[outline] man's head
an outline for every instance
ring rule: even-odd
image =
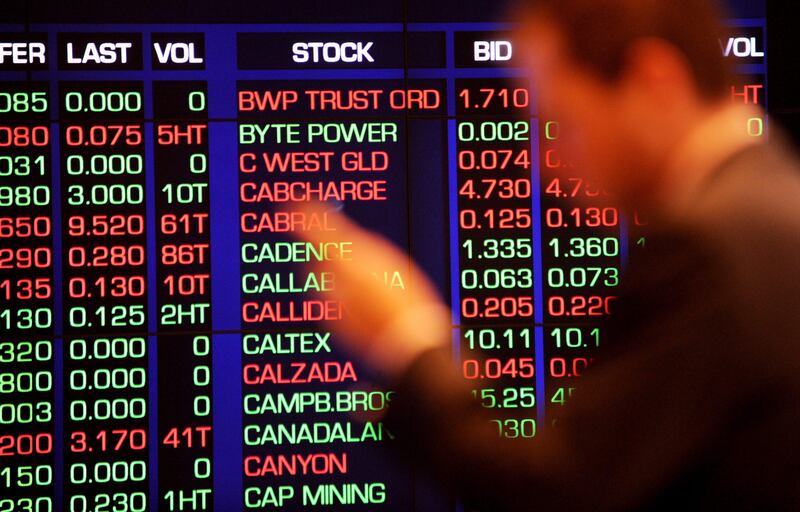
[[[560,122],[567,156],[589,176],[627,199],[652,193],[657,186],[666,157],[689,127],[723,102],[729,83],[729,72],[718,43],[721,33],[721,11],[712,0],[522,0],[521,13],[523,28],[520,36],[524,54],[535,79],[543,115]]]

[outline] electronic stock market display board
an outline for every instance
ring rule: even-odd
[[[355,248],[347,239],[320,245],[295,242],[291,231],[331,229],[327,217],[288,212],[287,204],[325,200],[397,243],[428,272],[452,308],[452,356],[483,405],[498,412],[498,436],[532,438],[551,425],[605,339],[599,322],[613,304],[622,268],[646,239],[645,219],[619,210],[559,154],[559,120],[539,118],[536,94],[515,52],[513,25],[481,17],[485,2],[349,2],[317,9],[300,2],[255,2],[244,10],[238,3],[206,15],[202,5],[183,8],[184,18],[167,19],[146,2],[125,4],[106,20],[89,10],[81,17],[31,9],[26,20],[0,23],[0,511],[354,510],[443,511],[459,507],[391,457],[392,433],[379,421],[394,392],[358,361],[338,351],[336,337],[316,324],[346,314],[329,293],[336,276],[308,271],[302,264],[349,256]],[[720,50],[735,63],[743,81],[731,86],[731,102],[766,103],[765,14],[748,3],[749,10],[730,20],[730,39],[720,40]],[[376,278],[397,289],[409,286],[408,268],[388,268]],[[747,127],[755,138],[766,136],[766,119],[754,118]]]

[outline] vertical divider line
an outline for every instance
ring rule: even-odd
[[[405,170],[406,204],[408,272],[409,279],[413,279],[412,272],[414,261],[413,254],[413,232],[412,198],[413,190],[411,172],[411,151],[410,147],[411,133],[411,125],[409,117],[409,109],[405,108],[403,117],[405,128]],[[407,95],[409,88],[409,33],[408,0],[402,0],[403,58],[403,80],[404,88]],[[416,487],[417,471],[413,469],[410,471],[411,489],[411,512],[416,512],[416,503],[417,491]],[[411,286],[415,286],[412,281]]]
[[[207,74],[209,137],[215,143],[209,146],[209,199],[211,246],[212,331],[241,331],[241,324],[239,203],[238,186],[238,142],[236,97],[237,57],[236,28],[226,28],[218,30],[206,30],[206,68],[214,71]],[[241,510],[243,505],[243,492],[242,367],[241,334],[213,334],[212,339],[212,372],[213,448],[212,461],[213,506],[216,511],[225,512]]]
[[[448,173],[449,209],[450,241],[450,274],[452,323],[457,328],[461,325],[460,302],[460,279],[459,236],[458,227],[459,229],[457,166],[457,120],[451,117],[448,121]]]
[[[543,243],[541,201],[541,182],[539,126],[539,119],[532,116],[530,120],[531,148],[531,181],[532,197],[533,241],[534,298],[535,332],[534,355],[535,359],[537,419],[538,424],[544,424],[546,404],[545,375],[545,362],[543,328],[544,304],[543,283],[544,279],[543,266]]]
[[[155,512],[159,510],[158,461],[158,450],[160,439],[158,428],[158,387],[157,354],[158,336],[154,334],[147,337],[148,349],[148,420],[149,440],[148,451],[149,461],[148,468],[149,498],[150,510]]]
[[[458,180],[457,157],[457,126],[455,102],[456,95],[455,88],[454,65],[455,56],[454,39],[454,33],[451,29],[446,34],[447,97],[448,129],[448,179],[450,250],[450,277],[452,322],[457,332],[461,323],[460,306],[460,271],[458,219]],[[459,355],[460,349],[460,336],[454,336],[453,347],[453,356]]]
[[[60,145],[60,103],[58,99],[59,90],[56,70],[57,64],[55,59],[49,59],[49,101],[48,108],[50,113],[51,171],[52,192],[51,197],[53,261],[53,320],[54,324],[53,349],[53,378],[55,383],[54,396],[54,500],[57,509],[63,501],[64,457],[64,368],[63,305],[63,285],[62,281],[63,271],[62,249],[63,241],[61,229],[62,225]],[[51,31],[48,35],[48,45],[52,48],[56,47],[56,35]]]
[[[406,194],[407,248],[409,276],[411,276],[411,269],[413,262],[413,254],[412,217],[411,213],[413,188],[412,187],[410,160],[411,147],[410,149],[411,127],[409,112],[409,108],[405,108],[403,114],[403,120],[405,128],[405,176]],[[403,22],[402,26],[403,34],[403,83],[405,91],[409,91],[409,61],[408,50],[409,38],[408,23],[407,0],[403,0]]]
[[[536,385],[537,419],[537,430],[546,425],[546,404],[547,397],[545,387],[545,367],[546,369],[544,354],[544,326],[538,324],[535,328],[534,336],[535,334],[536,368]]]
[[[158,472],[159,467],[158,452],[159,441],[158,420],[158,341],[157,267],[158,251],[156,238],[158,226],[156,206],[157,196],[155,174],[155,156],[154,103],[152,79],[148,78],[145,73],[143,83],[145,119],[144,129],[146,210],[146,235],[147,273],[147,330],[150,334],[147,339],[148,347],[148,428],[150,442],[148,446],[149,463],[148,468],[149,498],[150,510],[155,512],[159,511]],[[151,53],[145,50],[150,47],[151,33],[147,32],[142,34],[143,42],[143,67],[145,71],[151,69]]]
[[[452,339],[452,353],[455,365],[461,362],[461,333],[460,258],[458,196],[457,133],[455,77],[455,40],[453,28],[447,28],[446,34],[447,101],[448,127],[448,176],[450,243],[450,267],[451,309],[453,322]],[[463,503],[456,496],[455,507],[456,512],[463,512]]]

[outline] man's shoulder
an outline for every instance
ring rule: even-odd
[[[659,256],[679,252],[696,254],[700,251],[721,277],[724,285],[743,286],[748,290],[774,286],[781,273],[793,273],[800,262],[800,164],[791,150],[783,143],[753,146],[732,157],[712,174],[681,216],[660,224],[656,231],[662,240],[661,246],[656,251]],[[653,235],[654,243],[660,238]]]
[[[662,264],[673,268],[661,282],[668,287],[668,278],[684,285],[684,295],[700,297],[693,307],[701,307],[701,303],[713,303],[734,329],[723,329],[736,340],[755,366],[761,363],[775,367],[778,358],[795,368],[800,368],[800,353],[796,342],[800,337],[800,181],[800,166],[791,150],[779,143],[751,148],[737,155],[718,170],[705,187],[690,215],[654,236],[655,250],[642,270],[650,272]]]
[[[710,241],[722,241],[727,237],[757,237],[763,240],[766,235],[784,236],[791,233],[800,234],[800,164],[795,153],[780,141],[773,143],[750,147],[731,158],[714,172],[699,195],[687,218],[688,227],[705,233]],[[800,237],[794,237],[799,243]]]
[[[746,285],[749,289],[784,285],[799,286],[797,267],[800,263],[800,165],[792,151],[781,143],[752,147],[737,155],[715,173],[699,197],[691,215],[686,218],[683,228],[700,240],[735,281]]]

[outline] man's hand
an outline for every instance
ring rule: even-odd
[[[329,295],[341,301],[345,309],[344,319],[330,323],[327,327],[336,332],[351,351],[392,378],[401,374],[416,357],[429,349],[443,345],[449,339],[450,321],[449,311],[441,302],[427,277],[409,261],[409,257],[380,236],[363,229],[343,215],[330,210],[323,204],[303,205],[300,210],[308,214],[328,215],[329,223],[335,227],[335,231],[322,231],[294,232],[295,236],[304,241],[318,243],[352,241],[352,252],[343,258],[314,264],[313,268],[318,271],[334,272],[334,291]],[[383,278],[384,272],[392,272],[410,270],[410,277],[404,289],[393,288],[386,285]]]

